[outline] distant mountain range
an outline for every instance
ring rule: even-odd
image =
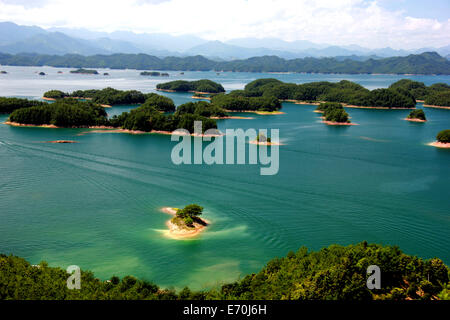
[[[215,41],[208,41],[198,37],[189,35],[177,36],[156,33],[152,34],[145,33],[139,34],[127,31],[118,31],[110,33],[92,31],[85,29],[54,28],[46,29],[34,26],[21,26],[11,22],[0,22],[0,52],[12,54],[23,53],[31,53],[55,55],[73,54],[88,55],[121,53],[132,54],[143,53],[160,57],[182,57],[200,55],[216,61],[244,59],[271,55],[286,59],[292,59],[310,57],[337,57],[359,61],[397,56],[404,56],[434,51],[450,59],[450,45],[439,48],[424,48],[410,51],[404,50],[396,50],[391,48],[373,49],[364,48],[357,45],[343,46],[333,46],[325,44],[318,44],[308,41],[296,41],[290,42],[279,39],[271,38],[258,39],[254,38],[247,38],[233,39],[225,42]]]
[[[27,66],[40,66],[44,65],[58,67],[127,69],[148,70],[199,71],[208,71],[212,70],[219,71],[248,72],[282,72],[315,73],[364,74],[382,73],[387,74],[437,74],[450,75],[450,61],[435,52],[428,52],[417,55],[409,55],[405,57],[394,57],[378,59],[359,60],[342,58],[299,58],[287,60],[276,56],[270,56],[254,57],[246,59],[227,61],[215,61],[199,55],[184,57],[166,57],[162,58],[145,54],[122,54],[86,56],[69,54],[63,56],[55,55],[21,54],[15,55],[0,53],[0,65]]]

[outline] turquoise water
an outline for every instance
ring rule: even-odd
[[[364,241],[399,245],[405,252],[427,258],[438,256],[449,265],[450,215],[449,179],[450,175],[450,151],[427,146],[441,129],[450,129],[450,110],[424,108],[430,122],[425,124],[403,121],[409,111],[348,109],[353,121],[360,126],[332,127],[320,123],[314,107],[284,103],[283,110],[286,114],[274,116],[252,115],[252,120],[220,120],[218,128],[277,128],[284,145],[280,147],[280,170],[276,176],[260,176],[258,165],[173,165],[170,158],[172,147],[177,144],[164,135],[135,135],[112,133],[91,133],[85,129],[15,128],[3,124],[7,116],[0,117],[0,252],[22,256],[35,263],[45,259],[52,265],[64,267],[74,264],[93,271],[100,278],[130,274],[153,281],[162,286],[204,288],[258,271],[268,260],[304,246],[314,250],[337,242],[344,245]],[[160,79],[143,80],[133,71],[109,70],[112,78],[66,75],[59,80],[35,78],[33,71],[57,72],[51,68],[10,68],[11,81],[0,78],[1,95],[38,97],[50,88],[86,88],[110,86],[125,88],[133,85],[136,90],[151,91]],[[165,206],[180,207],[195,202],[205,207],[205,217],[213,223],[197,240],[178,241],[164,237],[165,223],[170,217],[159,210]],[[240,88],[252,78],[276,76],[285,81],[303,82],[302,76],[322,80],[350,78],[367,86],[384,87],[402,77],[384,76],[282,75],[230,73],[225,74],[185,72],[185,77],[221,80],[227,89]],[[429,77],[418,77],[429,84],[436,82],[450,83],[450,77]],[[190,100],[190,94],[167,94],[179,104]],[[60,139],[77,140],[78,144],[49,144],[41,142]],[[108,108],[109,114],[118,114],[134,106]]]

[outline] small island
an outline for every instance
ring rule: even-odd
[[[196,204],[191,204],[186,206],[182,209],[166,207],[161,210],[164,212],[175,216],[166,223],[169,229],[168,232],[168,236],[175,239],[182,239],[191,238],[196,236],[200,234],[210,223],[206,220],[199,217],[203,212],[204,208]]]
[[[437,141],[434,142],[429,144],[429,145],[440,148],[444,148],[446,149],[450,148],[450,129],[446,129],[448,130],[444,130],[438,133],[437,138],[436,136]]]
[[[169,77],[169,74],[167,73],[162,72],[164,73],[162,73],[154,71],[144,71],[140,73],[141,76],[145,76],[160,77]]]
[[[102,74],[105,76],[109,76],[109,73],[106,72]]]
[[[339,126],[344,126],[355,125],[349,120],[349,116],[347,112],[343,108],[342,104],[338,103],[327,103],[319,105],[319,109],[322,105],[328,105],[321,107],[324,109],[322,118],[323,122],[324,123],[328,125]]]
[[[75,74],[92,74],[96,75],[99,74],[98,71],[94,70],[80,68],[76,70],[71,70],[70,73]]]
[[[194,92],[207,94],[210,93],[222,93],[226,91],[221,84],[212,81],[207,79],[200,79],[202,80],[193,81],[177,80],[164,83],[157,84],[156,89],[160,91],[173,92]]]
[[[419,122],[423,123],[427,121],[424,111],[421,109],[418,109],[411,111],[407,118],[405,120],[413,122]]]
[[[3,70],[1,72],[0,70],[0,74],[7,74],[8,72]]]
[[[266,137],[264,134],[260,133],[259,133],[255,140],[249,142],[250,144],[263,145],[268,146],[277,145],[277,146],[281,145],[280,143],[276,142],[272,142],[270,137]]]
[[[40,77],[41,76],[45,76],[46,74],[43,72],[39,72]]]

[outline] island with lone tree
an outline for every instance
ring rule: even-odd
[[[446,148],[446,149],[450,148],[450,129],[446,129],[448,130],[444,130],[438,133],[437,138],[436,136],[437,141],[430,143],[429,145],[440,148]]]
[[[415,109],[417,110],[412,110],[408,116],[405,120],[413,122],[420,122],[422,123],[427,121],[424,111],[421,109]]]
[[[168,232],[168,236],[175,239],[180,239],[191,238],[197,236],[211,223],[205,219],[199,217],[202,215],[204,208],[196,204],[191,204],[186,206],[182,209],[166,207],[161,210],[164,212],[174,216],[166,223],[169,229]]]

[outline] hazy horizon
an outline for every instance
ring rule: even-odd
[[[19,25],[36,26],[46,29],[64,28],[75,29],[84,29],[94,32],[130,31],[139,34],[144,33],[177,35],[191,35],[209,41],[217,40],[223,42],[241,38],[276,39],[290,42],[306,40],[319,45],[345,46],[356,45],[370,49],[390,48],[409,50],[424,48],[441,48],[450,44],[450,2],[443,0],[434,1],[431,5],[422,1],[410,0],[395,1],[385,0],[329,0],[317,2],[306,0],[259,1],[232,0],[225,3],[217,1],[195,0],[189,2],[180,0],[136,0],[125,3],[100,0],[95,2],[84,0],[76,1],[48,0],[31,1],[19,0],[0,0],[0,22],[14,22]]]

